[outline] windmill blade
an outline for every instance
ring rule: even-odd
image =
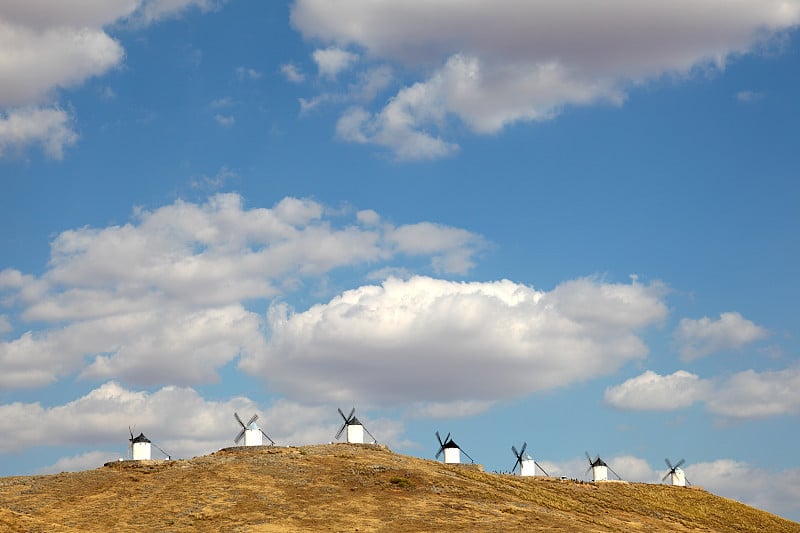
[[[622,480],[621,476],[618,475],[611,467],[607,465],[608,470],[612,472],[619,480]]]
[[[344,421],[346,424],[348,420],[347,418],[344,414],[340,408],[337,408],[337,410]]]
[[[276,443],[262,430],[260,430],[263,436],[267,438],[268,441],[269,439],[270,445],[274,445]]]
[[[592,466],[588,467],[585,473],[584,476],[588,475],[591,470],[592,470]]]
[[[689,482],[688,478],[685,478],[686,485],[688,486],[692,486],[693,485]]]
[[[673,471],[675,467],[674,468],[668,458],[666,458],[664,459],[665,463],[670,470]]]
[[[170,454],[168,454],[162,449],[157,445],[154,443],[151,444],[162,453],[168,460],[172,458],[171,457]]]
[[[377,443],[377,439],[368,431],[366,427],[362,425],[363,430],[366,432],[373,441],[376,445]]]
[[[449,431],[444,441],[445,444],[449,442],[447,441],[452,441],[450,432]]]
[[[245,434],[245,429],[243,428],[239,433],[235,439],[234,438],[234,443],[238,445],[240,441],[241,441]]]
[[[680,467],[681,465],[685,463],[685,459],[682,459],[675,464],[674,468],[676,469]]]
[[[545,476],[549,477],[549,474],[538,464],[539,463],[534,461],[535,466],[539,467],[539,469],[543,472]]]
[[[527,442],[524,442],[520,451],[520,456],[521,456],[525,453],[527,446]]]
[[[590,466],[593,462],[590,455],[589,456],[588,451],[585,451],[585,455],[587,459],[590,464]]]
[[[469,454],[467,454],[463,449],[462,451],[459,447],[460,452],[463,454],[468,458],[469,458],[472,463],[474,463],[474,461]]]
[[[521,464],[520,463],[520,458],[518,457],[511,470],[512,474],[516,469],[517,465]]]
[[[242,427],[243,429],[247,427],[246,426],[242,421],[239,416],[235,411],[234,416],[237,421]]]
[[[131,426],[129,426],[130,439],[128,439],[132,442],[134,438],[133,432],[131,428]]]
[[[350,412],[347,418],[346,417],[346,422],[349,424],[352,420],[354,416],[355,411],[355,407],[353,407]]]
[[[346,423],[341,426],[341,427],[337,432],[335,436],[336,439],[338,440],[341,436],[345,429],[347,425],[347,423]]]
[[[670,471],[662,478],[662,482],[666,481],[666,480],[673,472],[674,471]]]
[[[442,440],[438,431],[436,431],[435,434],[440,445],[440,447],[442,447],[444,446],[444,442]]]
[[[518,452],[516,448],[512,445],[511,449],[513,454],[517,457],[518,461],[521,457],[521,452]]]
[[[248,427],[253,423],[259,418],[258,414],[254,414],[246,425]]]

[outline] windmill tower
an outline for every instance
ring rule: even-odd
[[[130,437],[129,441],[130,441],[131,456],[132,460],[151,460],[151,441],[140,432],[140,436],[134,437],[131,429],[129,428]]]
[[[244,446],[259,446],[263,445],[263,437],[270,441],[270,445],[275,445],[274,441],[255,423],[259,416],[255,413],[248,422],[247,424],[244,424],[237,413],[235,411],[234,416],[241,427],[241,430],[234,440],[234,443],[238,445],[240,441],[244,438]]]
[[[514,472],[519,464],[520,469],[519,474],[521,476],[535,476],[535,470],[537,466],[543,472],[545,476],[549,476],[546,472],[530,455],[525,453],[527,446],[527,442],[524,442],[519,452],[518,452],[516,448],[512,445],[511,449],[517,460],[511,470]]]
[[[449,464],[460,464],[460,455],[463,453],[474,464],[474,460],[453,441],[449,432],[443,442],[438,431],[435,432],[435,433],[440,446],[435,456],[437,460],[444,452],[444,463]]]
[[[686,460],[682,459],[673,466],[667,458],[665,458],[665,462],[669,469],[666,475],[662,478],[662,482],[666,480],[669,476],[671,485],[684,487],[690,484],[686,478],[685,473],[680,467]]]
[[[610,471],[621,481],[621,477],[597,455],[593,461],[587,452],[584,452],[589,463],[589,467],[586,472],[592,471],[592,477],[594,482],[601,481],[608,481],[608,471]]]
[[[346,417],[340,408],[337,409],[344,422],[343,424],[334,437],[339,440],[346,428],[347,432],[347,443],[364,444],[364,432],[372,439],[373,443],[377,443],[377,441],[374,437],[355,416],[355,410],[354,406]]]

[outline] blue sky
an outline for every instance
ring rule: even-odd
[[[128,0],[87,2],[65,9],[14,0],[0,7],[0,424],[0,476],[90,468],[125,454],[129,424],[177,457],[192,457],[230,445],[238,430],[232,414],[258,412],[266,432],[280,444],[328,443],[338,428],[337,407],[352,407],[374,435],[397,451],[431,459],[436,451],[434,431],[447,432],[486,470],[508,470],[522,441],[549,473],[584,476],[583,452],[598,453],[627,480],[659,482],[665,457],[685,459],[690,482],[796,520],[800,519],[800,465],[795,454],[800,406],[796,300],[800,194],[797,125],[800,114],[800,3],[773,0],[640,2],[616,0],[601,8],[580,2],[464,2],[456,10],[450,2]]]

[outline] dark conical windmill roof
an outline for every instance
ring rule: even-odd
[[[598,457],[594,462],[591,463],[592,467],[603,466],[608,466],[602,459]]]
[[[132,443],[150,443],[151,441],[141,433],[140,434],[140,435],[134,438],[130,439]]]
[[[362,425],[360,421],[356,418],[358,417],[353,416],[347,424],[348,425]]]
[[[455,448],[460,449],[460,447],[456,444],[454,440],[451,439],[444,443],[443,448]]]

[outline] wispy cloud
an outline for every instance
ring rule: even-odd
[[[220,126],[227,127],[232,127],[235,123],[235,117],[231,115],[224,115],[219,113],[214,115],[214,119]]]
[[[675,332],[675,338],[679,344],[681,356],[684,361],[691,361],[721,350],[737,349],[768,336],[768,330],[744,318],[740,313],[734,312],[721,313],[719,320],[714,320],[708,317],[704,317],[700,319],[682,319]]]
[[[289,63],[281,65],[281,72],[285,75],[286,79],[294,83],[302,83],[305,79],[305,75],[298,66],[292,63]]]
[[[467,10],[445,1],[411,0],[400,3],[376,2],[364,4],[318,0],[298,0],[292,6],[291,21],[307,40],[331,44],[331,60],[320,62],[322,73],[336,74],[353,63],[340,52],[351,46],[365,51],[365,57],[402,68],[413,76],[420,71],[430,73],[400,89],[382,109],[348,110],[336,129],[340,139],[385,146],[402,159],[427,159],[452,155],[457,149],[452,140],[446,138],[451,120],[458,120],[477,134],[493,134],[515,123],[550,120],[569,106],[600,104],[621,105],[633,86],[670,74],[688,76],[700,67],[722,69],[730,58],[748,52],[800,22],[800,5],[774,0],[744,0],[732,6],[706,0],[681,0],[649,4],[627,0],[588,4],[577,10],[571,3],[518,2],[509,0],[476,5]]]

